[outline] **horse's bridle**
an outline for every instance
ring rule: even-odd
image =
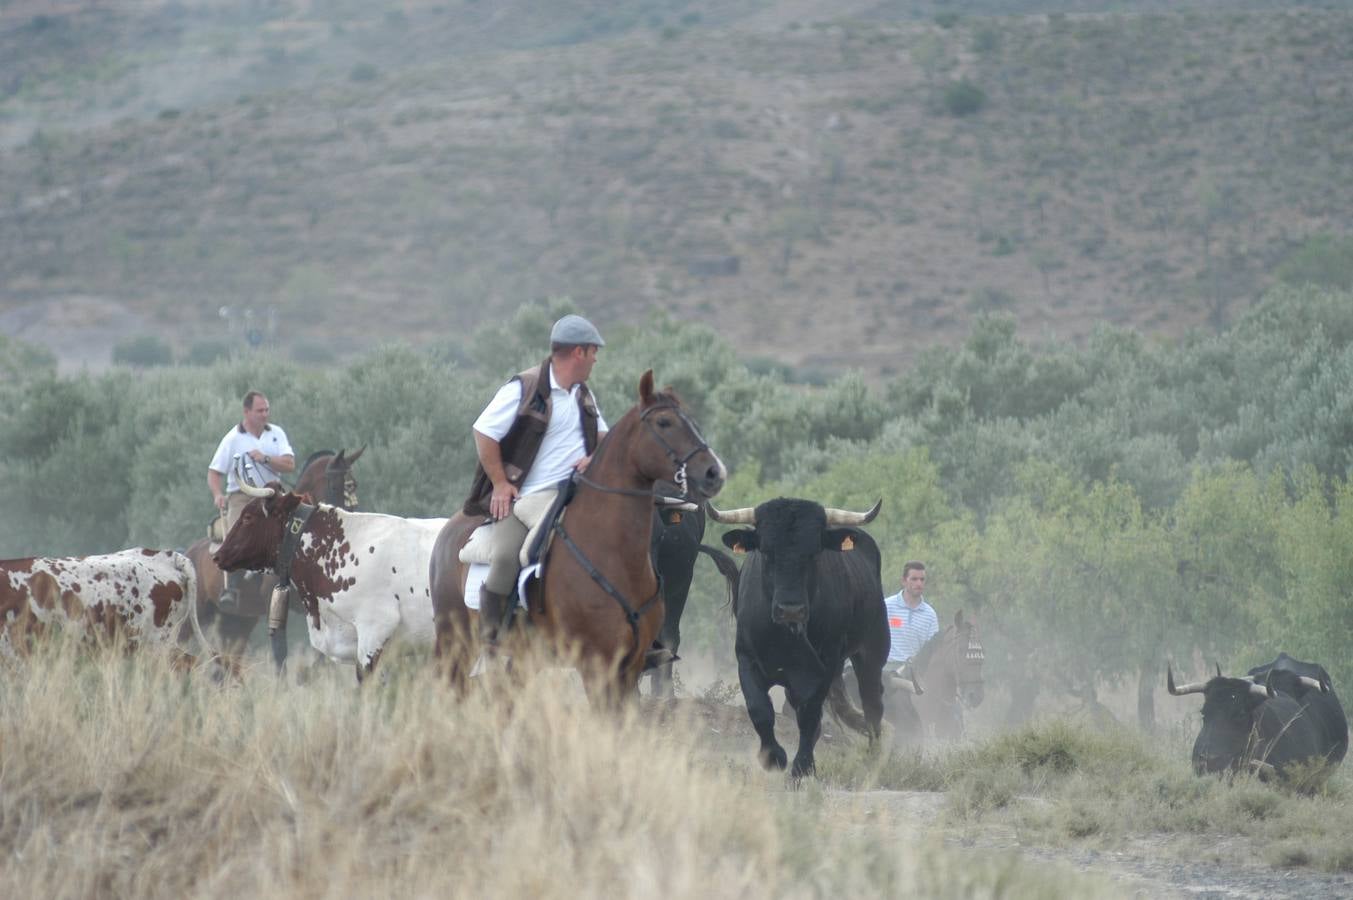
[[[356,480],[352,475],[350,469],[346,467],[336,472],[329,469],[325,470],[326,491],[330,502],[339,501],[333,505],[339,505],[347,511],[356,511],[358,504],[356,489]]]
[[[954,651],[955,655],[955,670],[958,678],[959,698],[961,703],[965,694],[965,686],[983,683],[981,678],[964,680],[963,675],[966,670],[966,664],[976,661],[980,665],[985,659],[984,649],[976,632],[976,625],[969,624],[967,630],[966,648],[962,648],[961,634],[956,636]]]
[[[640,416],[640,420],[661,446],[665,454],[674,467],[673,482],[681,491],[679,496],[684,499],[689,495],[686,468],[689,461],[702,451],[709,451],[709,447],[702,434],[691,418],[677,404],[663,403],[649,407]],[[697,441],[696,446],[683,456],[664,439],[660,432],[648,419],[651,414],[662,410],[670,410],[685,424]],[[634,496],[657,496],[651,489],[647,491],[606,486],[587,478],[585,474],[579,472],[576,478],[580,483],[599,491]]]

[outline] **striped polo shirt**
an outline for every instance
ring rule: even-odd
[[[909,659],[933,636],[939,631],[937,615],[934,610],[923,598],[915,609],[910,608],[904,600],[902,592],[885,598],[886,608],[891,640],[888,662],[902,662]]]

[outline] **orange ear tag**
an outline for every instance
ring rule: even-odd
[[[673,512],[670,516],[670,524],[679,524],[682,520],[682,514],[679,512]]]
[[[840,548],[843,551],[851,551],[854,547],[854,542],[851,536],[847,535],[842,540]]]
[[[746,551],[741,543],[735,543],[733,547],[734,553],[745,553]]]

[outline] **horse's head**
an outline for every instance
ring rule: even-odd
[[[652,370],[647,370],[641,378],[639,385],[638,421],[640,427],[631,444],[629,455],[641,474],[651,481],[675,484],[685,497],[698,501],[714,497],[721,489],[727,476],[727,469],[719,458],[710,448],[678,397],[669,387],[659,392],[654,389]]]
[[[960,700],[967,708],[974,708],[981,704],[984,694],[982,671],[985,656],[975,620],[965,618],[963,610],[956,612],[954,624],[951,628],[954,634],[954,662]]]
[[[308,493],[320,502],[354,511],[358,508],[357,483],[351,469],[364,450],[364,446],[350,457],[345,457],[345,450],[340,450],[336,456],[330,451],[313,454],[298,478],[295,489],[296,493]]]

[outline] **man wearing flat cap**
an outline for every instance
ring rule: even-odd
[[[570,314],[556,321],[551,331],[551,354],[540,366],[520,372],[502,386],[472,426],[479,461],[470,494],[462,509],[469,516],[492,518],[492,563],[479,593],[480,637],[489,648],[495,645],[520,568],[518,557],[529,529],[550,509],[561,483],[586,467],[599,441],[608,428],[586,383],[604,341],[595,326],[583,317]]]

